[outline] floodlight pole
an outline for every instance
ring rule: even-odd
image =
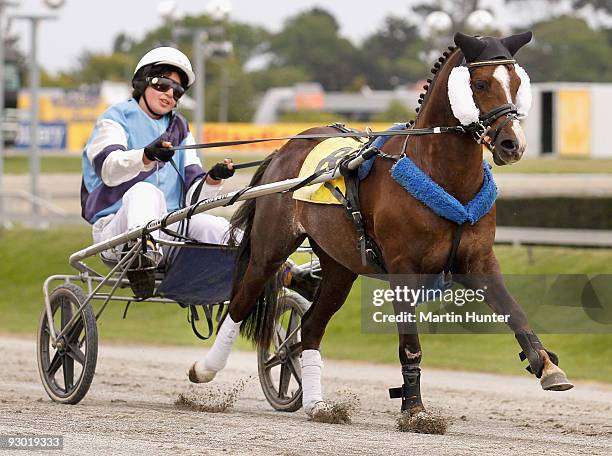
[[[205,81],[205,64],[206,42],[208,38],[208,32],[202,28],[196,28],[193,34],[193,48],[196,79],[195,82],[195,96],[196,104],[194,113],[195,133],[195,137],[196,143],[201,143],[205,142],[203,125],[205,120],[205,97],[204,93]]]
[[[0,0],[0,226],[4,225],[4,202],[3,185],[4,163],[4,125],[5,99],[4,64],[5,57],[4,22],[4,16],[5,8],[11,6],[18,6],[18,3],[4,0]]]
[[[12,18],[17,19],[29,20],[30,24],[31,47],[30,52],[29,66],[30,82],[30,101],[31,105],[30,126],[30,167],[31,183],[32,205],[32,212],[35,216],[39,214],[38,200],[39,196],[38,182],[40,171],[39,138],[39,98],[40,76],[37,53],[38,53],[38,45],[37,40],[39,23],[44,20],[56,19],[56,16],[46,15],[16,15]]]

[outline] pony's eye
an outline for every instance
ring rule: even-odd
[[[487,87],[487,82],[483,80],[477,80],[473,82],[474,87],[478,90],[485,90]]]

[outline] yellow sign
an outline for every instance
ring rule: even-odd
[[[215,142],[258,139],[292,136],[301,134],[316,126],[305,123],[282,123],[259,125],[248,123],[206,123],[204,127],[204,142]],[[68,151],[72,153],[81,153],[95,126],[95,121],[68,121],[66,143]],[[269,152],[282,146],[287,141],[271,141],[224,148],[210,149],[208,153],[220,152],[230,150],[237,150],[247,152]],[[368,126],[375,131],[382,131],[389,128],[390,124],[356,124],[350,123],[349,127],[363,130]],[[194,132],[193,123],[189,129]],[[203,142],[202,140],[196,140],[197,144]]]
[[[586,90],[563,89],[558,92],[557,102],[558,124],[559,132],[558,136],[559,142],[559,155],[563,157],[589,157],[591,149],[591,92]]]
[[[39,112],[40,120],[45,122],[64,121],[68,122],[73,121],[95,121],[109,106],[108,102],[97,96],[88,96],[75,94],[74,96],[63,96],[41,95],[39,98]],[[22,110],[29,110],[31,105],[29,93],[20,93],[18,97],[18,108]]]
[[[363,143],[353,138],[333,138],[325,140],[313,148],[306,158],[300,170],[299,177],[305,178],[320,170],[326,170],[333,169],[342,158],[361,147]],[[324,182],[300,188],[294,192],[293,199],[322,204],[342,204],[325,186]],[[343,177],[339,177],[329,182],[332,186],[336,187],[345,195],[346,191]]]
[[[205,123],[204,128],[205,142],[215,142],[241,140],[260,139],[298,135],[317,126],[310,123],[279,123],[258,125],[250,123]],[[282,146],[287,141],[275,141],[269,142],[249,144],[238,146],[232,146],[232,149],[245,150],[263,150],[268,151]],[[355,124],[351,123],[348,126],[352,128],[363,130],[368,126],[374,131],[385,130],[392,126],[388,123],[366,124],[359,123]],[[196,138],[196,143],[201,143],[201,141]],[[195,130],[191,128],[192,133]]]

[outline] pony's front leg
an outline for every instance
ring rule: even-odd
[[[508,324],[513,331],[522,351],[519,355],[522,360],[527,359],[529,363],[528,371],[540,379],[541,386],[544,390],[563,391],[573,388],[573,384],[569,382],[565,373],[558,366],[559,360],[556,354],[545,349],[538,337],[530,327],[525,314],[522,309],[510,294],[507,289],[500,271],[498,263],[492,251],[488,258],[482,264],[482,271],[473,271],[473,270],[457,279],[470,289],[484,291],[484,299],[495,313],[508,316]]]
[[[405,411],[414,414],[425,410],[422,402],[420,390],[420,376],[421,371],[420,367],[421,355],[420,344],[418,334],[399,334],[399,355],[402,368],[403,386],[396,388],[390,388],[389,393],[391,398],[401,398],[401,412]]]
[[[425,410],[421,400],[420,385],[420,376],[421,372],[420,365],[422,354],[417,328],[415,306],[410,303],[400,302],[394,301],[394,312],[396,316],[403,315],[404,317],[411,316],[411,319],[406,318],[402,321],[397,323],[399,338],[399,358],[402,368],[403,386],[389,389],[390,398],[401,398],[401,412],[407,412],[412,415]],[[411,283],[402,282],[402,285],[392,282],[390,287],[403,286],[407,286],[410,288],[418,288],[418,283],[410,281]]]

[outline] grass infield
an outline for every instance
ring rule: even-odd
[[[68,255],[92,243],[88,226],[69,226],[40,231],[21,229],[0,231],[0,333],[19,334],[34,338],[42,308],[42,283],[51,274],[74,273],[68,265]],[[521,374],[525,365],[518,360],[519,347],[512,334],[497,335],[422,334],[421,339],[423,351],[423,367],[429,367]],[[186,311],[175,305],[136,303],[131,305],[126,320],[122,320],[123,303],[112,303],[102,316],[99,324],[100,340],[158,344],[210,346],[210,342],[203,343],[194,337],[188,324]],[[348,300],[329,325],[322,346],[322,355],[333,358],[398,364],[398,380],[400,371],[397,355],[397,334],[361,334],[360,286],[355,285]],[[533,248],[529,255],[526,248],[499,246],[496,250],[504,272],[526,274],[583,273],[612,273],[612,250],[589,250],[539,247]],[[572,379],[587,379],[612,382],[612,334],[541,334],[543,344],[560,355],[561,365]],[[241,340],[238,348],[251,349],[250,344]]]

